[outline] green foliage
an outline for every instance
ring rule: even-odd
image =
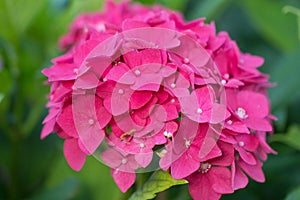
[[[300,41],[300,9],[297,8],[292,6],[286,6],[283,8],[283,12],[286,13],[291,13],[297,16],[298,24],[298,37]]]
[[[188,182],[185,180],[177,180],[173,179],[169,173],[170,172],[160,170],[153,173],[153,174],[145,184],[135,192],[133,194],[129,199],[130,200],[139,200],[143,199],[144,200],[152,199],[157,195],[155,194],[163,191],[173,186],[185,184]]]
[[[53,188],[45,190],[38,194],[33,197],[32,197],[27,200],[42,200],[40,199],[47,200],[51,200],[55,199],[64,200],[71,199],[76,193],[76,191],[78,187],[78,179],[77,181],[74,177],[72,180],[72,178],[70,179],[66,179],[64,182]]]
[[[253,23],[253,24],[262,35],[267,40],[280,50],[284,51],[288,51],[296,49],[299,45],[299,42],[297,40],[297,29],[295,25],[295,20],[292,16],[288,16],[283,14],[282,9],[284,6],[283,2],[268,0],[244,0],[240,1]]]
[[[44,68],[50,66],[50,59],[60,54],[57,48],[57,43],[60,36],[67,31],[69,24],[79,13],[99,10],[103,5],[103,0],[1,0],[0,5],[0,199],[124,199],[134,191],[130,199],[151,199],[156,197],[157,193],[162,192],[172,199],[190,199],[188,192],[186,181],[172,179],[168,173],[163,171],[157,171],[140,187],[135,191],[137,184],[124,196],[119,191],[112,179],[109,168],[90,156],[81,172],[75,172],[70,169],[62,155],[62,142],[54,134],[43,141],[39,139],[41,128],[41,121],[48,111],[45,109],[46,97],[50,89],[44,85],[45,78],[40,71]],[[261,184],[250,181],[250,185],[245,189],[228,196],[223,196],[222,199],[277,199],[298,200],[300,191],[300,175],[299,171],[300,161],[300,124],[298,104],[300,97],[299,62],[300,48],[298,39],[300,39],[300,2],[291,0],[191,0],[187,1],[177,0],[138,0],[148,4],[160,3],[167,7],[181,11],[190,20],[200,17],[205,17],[210,21],[215,21],[218,29],[228,31],[237,42],[242,50],[265,57],[266,62],[262,70],[271,75],[271,81],[278,85],[274,88],[270,88],[269,92],[273,106],[273,112],[280,120],[276,122],[275,133],[270,139],[271,144],[279,155],[271,155],[264,167],[267,179],[266,183]],[[158,195],[157,199],[167,199],[162,195]],[[297,188],[289,193],[292,188]]]
[[[282,57],[278,59],[277,64],[273,66],[271,72],[270,70],[271,80],[272,81],[276,83],[276,89],[270,89],[269,94],[270,92],[270,97],[272,100],[273,109],[276,109],[280,107],[286,106],[294,100],[300,97],[300,91],[298,90],[299,86],[299,79],[294,76],[299,73],[299,67],[298,63],[300,53],[300,49],[296,51],[288,54],[283,55]]]
[[[205,0],[207,1],[192,1],[192,4],[190,8],[189,12],[187,12],[187,19],[191,20],[194,19],[202,17],[204,17],[209,20],[209,21],[214,19],[218,14],[222,12],[222,10],[226,8],[226,6],[230,4],[231,2],[231,0],[215,0],[211,1]]]
[[[292,147],[299,150],[300,152],[300,127],[297,125],[293,125],[295,126],[290,126],[286,134],[282,134],[278,133],[274,135],[271,139],[271,141],[275,141],[283,143]]]
[[[300,198],[300,186],[298,187],[288,194],[288,196],[284,199],[287,200],[299,200]]]

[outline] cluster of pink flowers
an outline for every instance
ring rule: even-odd
[[[134,184],[137,171],[148,171],[160,168],[169,171],[174,179],[187,179],[191,196],[195,199],[219,199],[221,195],[231,193],[248,185],[248,176],[261,183],[265,180],[261,165],[269,153],[275,153],[266,142],[266,133],[272,131],[270,106],[265,89],[270,86],[267,77],[256,69],[263,64],[263,58],[241,53],[235,42],[231,40],[226,32],[216,33],[214,24],[205,24],[203,18],[187,23],[179,13],[158,6],[148,7],[128,2],[115,3],[108,1],[104,12],[80,15],[70,27],[70,32],[61,39],[60,46],[67,53],[54,59],[52,67],[43,70],[51,87],[48,106],[50,111],[44,122],[41,139],[53,132],[57,132],[58,136],[64,139],[64,154],[69,165],[75,170],[80,170],[84,165],[86,156],[91,155],[98,157],[110,167],[113,178],[123,193]]]

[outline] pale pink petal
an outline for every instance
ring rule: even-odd
[[[148,166],[152,160],[153,155],[152,151],[151,153],[141,153],[143,152],[136,154],[135,157],[136,162],[142,167],[144,168]]]

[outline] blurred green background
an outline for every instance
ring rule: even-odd
[[[40,140],[41,123],[47,112],[45,105],[49,87],[44,85],[45,78],[41,73],[42,69],[51,65],[50,60],[61,53],[57,48],[58,37],[67,31],[68,26],[75,16],[83,12],[98,10],[103,7],[103,0],[0,0],[0,199],[101,199],[107,199],[118,200],[127,198],[127,194],[121,194],[110,176],[110,170],[92,157],[88,159],[83,169],[79,172],[72,171],[63,157],[62,142],[54,133],[44,140]],[[188,20],[206,16],[207,22],[215,21],[218,31],[225,30],[236,41],[243,52],[248,52],[265,57],[265,63],[261,70],[271,75],[271,81],[277,83],[276,87],[270,89],[269,93],[272,103],[272,113],[279,118],[275,123],[275,135],[269,139],[271,146],[277,151],[279,155],[271,155],[264,166],[267,182],[262,184],[251,181],[247,188],[239,191],[232,195],[225,195],[221,199],[242,199],[247,200],[274,199],[300,200],[300,65],[300,11],[295,8],[300,8],[300,0],[139,0],[147,4],[160,3],[170,8],[182,11]],[[170,199],[179,200],[190,199],[187,190],[187,185],[182,185],[157,195],[156,199]]]

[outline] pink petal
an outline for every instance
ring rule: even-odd
[[[106,150],[101,154],[101,159],[103,160],[105,164],[109,166],[111,168],[115,169],[119,167],[122,161],[123,157],[118,151],[113,148],[110,148]]]
[[[212,106],[211,117],[211,118],[210,122],[213,123],[219,123],[223,121],[229,117],[230,115],[230,114],[227,110],[226,106],[221,104],[214,103]]]
[[[97,87],[100,81],[97,75],[94,73],[90,71],[88,71],[76,79],[76,80],[74,84],[75,89],[76,88],[83,89],[92,89]]]
[[[152,92],[146,91],[138,91],[134,92],[131,96],[130,101],[130,105],[131,109],[138,109],[142,107],[148,102],[149,102],[152,97]]]
[[[64,155],[68,163],[73,170],[78,171],[82,168],[84,164],[86,159],[86,155],[82,152],[78,145],[78,143],[77,139],[66,139],[64,143]]]
[[[256,164],[256,160],[253,154],[244,150],[244,149],[240,147],[236,147],[236,148],[240,155],[241,159],[243,159],[246,163],[250,165],[254,165]]]
[[[112,68],[108,73],[105,78],[109,80],[112,80],[118,83],[127,84],[133,84],[135,79],[135,76],[126,64],[122,63],[120,63]]]
[[[265,118],[269,113],[269,106],[268,99],[263,94],[257,93],[250,91],[241,91],[240,93],[239,91],[237,98],[238,102],[238,106],[239,106],[244,109],[245,109],[249,118]]]
[[[198,159],[197,161],[197,156],[193,156],[193,155],[197,155],[197,152],[189,152],[190,150],[185,151],[179,158],[172,163],[171,168],[171,174],[173,178],[177,179],[181,179],[186,177],[190,175],[194,172],[198,170],[200,166],[200,163]],[[191,151],[195,151],[193,150],[191,150]]]
[[[220,141],[219,140],[218,145],[222,152],[222,156],[221,156],[210,161],[211,164],[222,166],[230,166],[234,159],[234,150],[231,144]]]
[[[137,28],[149,27],[150,26],[146,23],[140,21],[136,21],[131,19],[126,19],[122,24],[122,29],[124,30],[128,30],[132,29]]]
[[[73,64],[55,64],[57,65],[53,65],[51,68],[47,68],[43,70],[42,71],[43,74],[48,77],[48,81],[51,82],[56,81],[60,81],[73,80],[75,79],[77,75],[74,71],[75,67]]]
[[[111,173],[113,178],[115,182],[122,192],[125,192],[134,184],[136,177],[135,173],[130,173],[117,170],[113,169],[112,168]]]
[[[215,191],[222,194],[227,194],[232,193],[234,192],[233,187],[231,181],[231,173],[229,169],[224,167],[213,167],[209,170],[211,170],[211,174],[215,175],[213,177],[212,187],[214,190]]]
[[[248,183],[248,179],[246,175],[242,172],[240,168],[235,165],[235,163],[233,163],[231,167],[232,173],[233,174],[232,179],[233,185],[233,189],[236,190],[243,188],[245,188],[246,187]]]
[[[209,170],[208,173],[204,174],[200,173],[202,172],[197,172],[188,177],[187,179],[189,183],[189,190],[191,195],[194,200],[219,200],[221,196],[221,194],[214,191],[214,190],[212,187],[211,178],[212,180],[211,170]]]
[[[244,134],[240,134],[240,135],[235,136],[238,142],[243,142],[243,148],[247,150],[248,151],[254,152],[257,148],[259,144],[259,141],[256,136],[250,134],[248,135]]]
[[[143,152],[139,153],[135,155],[135,159],[140,166],[144,168],[148,166],[151,163],[153,155],[153,152],[149,153],[141,153]]]
[[[262,164],[258,159],[256,165],[250,165],[246,163],[240,159],[238,161],[238,165],[253,179],[258,182],[263,182],[265,181],[265,177],[263,172],[262,169]]]
[[[153,49],[146,49],[139,52],[135,51],[131,51],[123,55],[125,62],[130,66],[128,67],[133,68],[141,66],[145,64],[154,63],[160,64],[164,64],[165,57],[166,55],[159,50]]]
[[[71,104],[62,109],[62,111],[58,117],[57,120],[58,125],[60,126],[65,133],[72,137],[76,138],[78,137],[78,133],[75,127],[74,122],[72,105]]]
[[[244,120],[244,121],[247,126],[252,129],[260,131],[266,131],[271,132],[273,130],[272,126],[268,120],[259,118],[250,118],[250,117]]]
[[[224,127],[232,131],[239,133],[250,133],[249,129],[247,127],[243,122],[231,119],[229,119],[225,124],[224,122]],[[230,123],[227,122],[230,120]]]
[[[42,134],[41,132],[40,138],[43,139],[48,136],[48,135],[54,131],[54,129],[56,122],[55,118],[52,119],[44,124],[44,126],[42,130]]]

